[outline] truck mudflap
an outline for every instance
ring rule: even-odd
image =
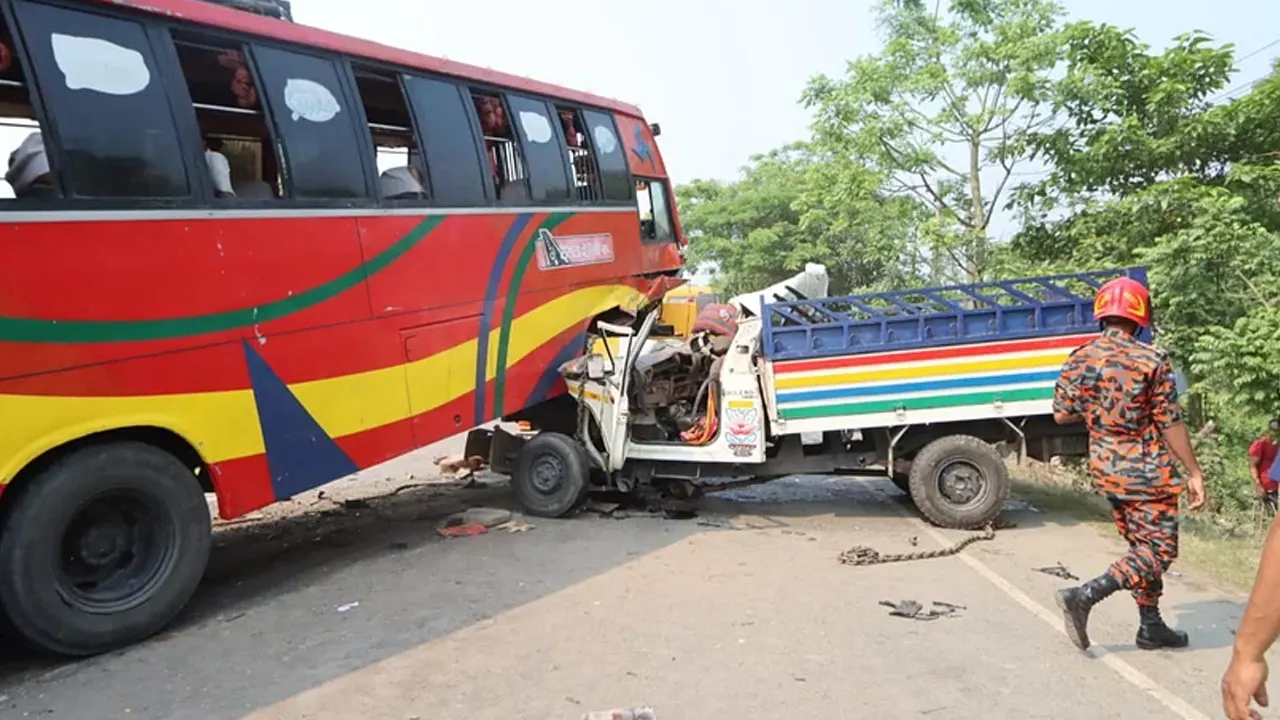
[[[465,444],[464,457],[484,457],[492,471],[501,474],[510,475],[513,471],[518,453],[528,440],[528,435],[521,433],[513,433],[500,426],[489,428],[476,428],[468,433]]]

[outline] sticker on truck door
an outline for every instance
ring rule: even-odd
[[[744,457],[752,455],[759,444],[759,412],[751,401],[743,400],[729,400],[725,411],[724,426],[726,437],[726,443],[735,456]]]

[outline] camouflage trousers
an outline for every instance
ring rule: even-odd
[[[1163,590],[1163,574],[1177,557],[1179,532],[1178,509],[1178,495],[1141,500],[1126,500],[1110,499],[1115,526],[1129,544],[1129,552],[1113,564],[1108,571],[1124,588],[1130,590],[1139,606],[1157,606]]]

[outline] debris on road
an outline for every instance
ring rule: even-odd
[[[407,550],[409,547],[409,543],[405,541],[392,541],[389,545],[389,549],[400,550]]]
[[[918,536],[912,536],[908,538],[908,543],[913,547],[918,547]]]
[[[445,537],[461,537],[478,535],[487,533],[490,529],[512,524],[512,512],[498,508],[474,507],[448,516],[437,528],[438,534]],[[517,532],[529,529],[533,526],[529,526],[516,530],[506,529],[510,532]]]
[[[336,608],[337,612],[341,613],[345,613],[359,607],[360,603],[358,601],[342,605]]]
[[[537,526],[514,519],[496,526],[492,529],[497,530],[504,530],[510,533],[526,532]]]
[[[656,720],[656,716],[652,708],[646,707],[642,708],[617,709],[606,711],[598,711],[587,713],[582,716],[581,720]]]
[[[925,611],[921,603],[909,599],[896,602],[884,600],[878,604],[891,608],[890,615],[914,620],[929,621],[944,617],[954,617],[958,611],[968,609],[964,606],[940,601],[933,601],[931,610]]]
[[[436,530],[438,534],[445,537],[466,537],[484,534],[488,532],[488,528],[479,523],[462,523],[464,524],[443,525]]]
[[[441,475],[451,475],[456,479],[464,479],[471,476],[486,465],[484,458],[477,456],[465,457],[459,456],[443,456],[436,458],[435,462]]]
[[[605,502],[593,500],[589,500],[584,509],[589,512],[593,512],[605,516],[611,515],[621,507],[621,503],[611,502]]]
[[[1067,580],[1077,580],[1081,579],[1072,573],[1059,561],[1056,565],[1038,568],[1035,568],[1036,571],[1061,578]]]
[[[462,523],[478,523],[488,528],[492,528],[507,523],[513,519],[511,511],[498,508],[480,507],[471,507],[456,516],[460,518]]]

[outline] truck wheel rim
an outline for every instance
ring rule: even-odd
[[[937,474],[937,485],[941,495],[947,502],[957,506],[967,506],[975,504],[985,496],[987,485],[984,473],[974,464],[961,460],[955,460],[942,465]]]
[[[126,611],[146,601],[172,570],[176,553],[176,528],[171,517],[152,499],[140,493],[118,492],[100,495],[81,506],[65,528],[61,539],[57,578],[57,591],[63,602],[76,609],[93,614],[113,614]]]
[[[552,454],[547,453],[541,455],[534,460],[530,475],[533,487],[540,493],[548,495],[557,491],[562,485],[566,467],[560,458]]]

